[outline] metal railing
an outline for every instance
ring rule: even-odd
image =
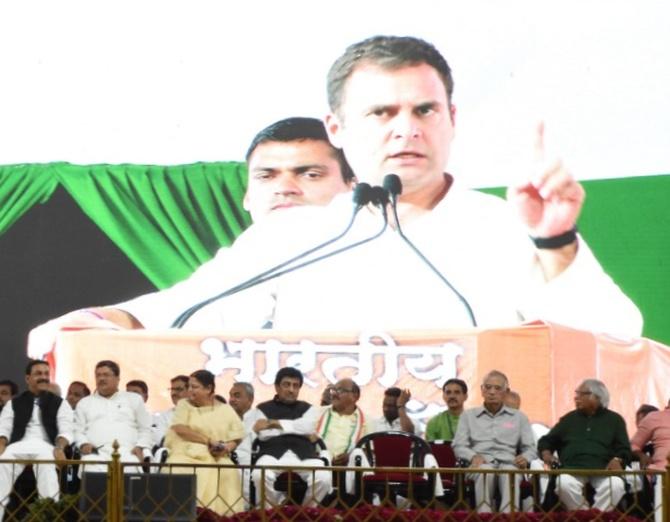
[[[623,520],[669,521],[670,493],[670,466],[666,471],[540,470],[499,470],[460,468],[412,468],[330,467],[290,469],[280,466],[256,467],[257,491],[251,484],[249,466],[205,464],[154,464],[138,472],[138,463],[121,463],[116,451],[111,462],[70,460],[58,466],[62,493],[58,499],[40,499],[34,489],[26,494],[17,484],[6,506],[4,521],[100,521],[115,522],[144,520],[153,522],[198,520],[285,521],[303,520],[366,522],[376,521],[481,520]],[[568,475],[583,477],[604,477],[606,481],[623,479],[627,485],[623,498],[612,511],[567,512],[554,491],[552,483]],[[513,499],[508,506],[499,506],[503,490],[492,496],[494,505],[486,505],[475,493],[474,488],[479,477],[497,479],[507,477],[508,498]],[[314,481],[317,471],[332,471],[332,491],[322,498],[310,497],[304,481],[296,473],[307,470],[307,482]],[[270,470],[287,473],[274,486],[283,489],[278,501],[266,492],[265,477]],[[54,461],[13,461],[0,461],[0,466],[32,466],[34,475],[41,465],[54,467]],[[105,465],[105,473],[90,473],[85,470],[93,464]],[[661,487],[649,488],[653,477]],[[493,515],[479,516],[484,511],[493,511]],[[495,514],[501,507],[508,512]],[[585,495],[588,500],[591,493],[585,488]]]

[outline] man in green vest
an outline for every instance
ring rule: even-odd
[[[437,440],[452,441],[455,435],[458,425],[459,418],[464,409],[464,404],[468,397],[468,389],[467,385],[463,380],[456,378],[450,378],[443,384],[443,400],[447,406],[446,410],[431,418],[428,422],[426,429],[425,437],[427,441],[433,441]]]

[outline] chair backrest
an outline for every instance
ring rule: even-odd
[[[429,442],[429,446],[440,468],[453,468],[457,467],[457,460],[450,441],[437,440]],[[451,483],[455,481],[455,474],[442,471],[441,476],[443,482]]]
[[[457,466],[456,458],[450,441],[431,441],[429,444],[431,450],[440,468],[453,468]]]
[[[362,448],[365,452],[371,465],[377,467],[423,467],[425,456],[430,453],[430,448],[424,440],[412,433],[397,431],[387,431],[368,434],[359,440],[357,447]]]

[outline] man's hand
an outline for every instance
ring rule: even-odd
[[[348,464],[349,457],[349,453],[343,453],[332,458],[332,465],[337,466],[343,466]]]
[[[643,452],[639,452],[637,455],[639,460],[641,470],[642,469],[647,469],[649,465],[650,460],[651,460],[649,456],[647,454]]]
[[[281,425],[278,420],[262,419],[258,419],[254,424],[252,430],[257,433],[264,430],[275,429],[281,429]]]
[[[411,396],[411,391],[408,389],[403,389],[396,402],[397,407],[400,408],[405,407],[408,401],[410,400]]]
[[[471,459],[469,467],[474,468],[480,467],[480,466],[486,462],[484,457],[480,455],[477,454]]]
[[[80,446],[80,451],[81,455],[85,455],[92,454],[94,451],[94,447],[93,445],[89,443],[85,443]]]
[[[54,458],[56,462],[63,462],[67,460],[63,449],[57,446],[55,446],[53,452]]]
[[[535,160],[537,170],[531,179],[519,185],[509,187],[507,194],[507,199],[516,209],[522,220],[526,225],[531,236],[540,237],[550,237],[559,235],[572,229],[576,222],[581,210],[585,196],[584,188],[574,178],[559,159],[549,160],[545,157],[544,134],[544,124],[540,123],[537,127],[534,146]]]
[[[131,315],[121,310],[110,308],[93,308],[73,311],[38,326],[29,332],[27,350],[30,357],[34,359],[41,359],[48,353],[52,351],[59,332],[69,329],[73,330],[94,328],[107,329],[127,329],[142,328],[141,324]]]
[[[131,453],[137,457],[138,461],[143,462],[144,460],[144,455],[143,448],[137,446],[132,449]]]
[[[614,457],[608,464],[606,468],[606,470],[613,471],[619,471],[623,470],[621,459]]]
[[[549,468],[557,461],[554,456],[553,454],[554,453],[549,450],[542,450],[541,454],[541,458],[546,466]]]
[[[527,459],[521,455],[517,455],[514,460],[514,464],[517,468],[522,469],[527,469],[529,465],[529,463]]]

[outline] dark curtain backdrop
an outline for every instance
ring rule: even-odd
[[[184,278],[205,261],[222,245],[229,245],[250,222],[250,217],[240,206],[246,183],[246,169],[243,163],[232,162],[202,163],[178,166],[108,165],[77,166],[64,163],[37,165],[19,165],[0,167],[0,235],[35,204],[47,201],[57,186],[62,186],[90,219],[100,228],[157,287],[164,288]]]
[[[0,166],[0,308],[2,312],[0,335],[2,358],[0,378],[13,378],[23,387],[23,369],[26,363],[25,340],[30,328],[67,311],[87,306],[117,302],[170,285],[184,278],[213,255],[220,246],[228,245],[250,222],[250,217],[240,206],[246,183],[246,167],[241,163],[223,162],[176,166],[106,165],[78,166],[64,163]]]

